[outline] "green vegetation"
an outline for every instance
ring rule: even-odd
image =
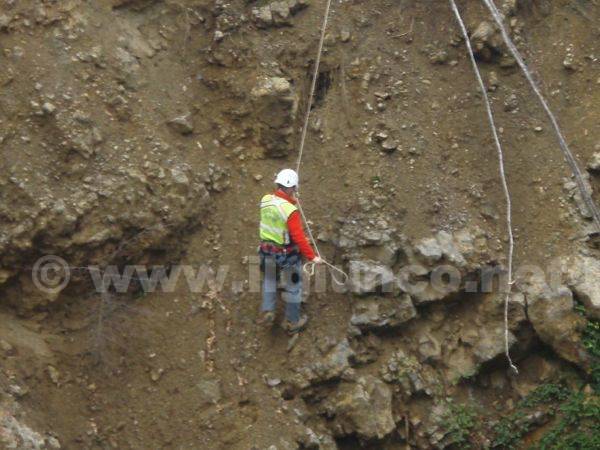
[[[517,411],[509,416],[502,419],[496,426],[494,430],[495,434],[495,438],[492,444],[493,448],[513,449],[522,437],[524,435],[528,432],[530,427],[526,420],[525,413],[521,411]]]
[[[600,393],[600,320],[588,320],[587,325],[582,335],[582,342],[591,357],[591,373],[590,371],[591,384],[596,393]]]
[[[538,387],[516,405],[516,412],[502,419],[496,426],[494,430],[496,436],[491,447],[498,448],[509,449],[516,448],[518,443],[525,434],[530,431],[531,424],[528,422],[526,411],[532,408],[543,404],[548,406],[547,412],[551,415],[555,414],[557,406],[569,396],[569,391],[564,385],[548,383]]]
[[[566,400],[568,398],[569,392],[568,388],[560,384],[548,383],[539,386],[519,403],[520,406],[524,408],[529,408],[543,404],[554,403]]]
[[[455,447],[461,449],[467,449],[472,448],[471,441],[471,436],[474,431],[477,424],[477,419],[478,415],[474,409],[470,406],[462,404],[456,404],[452,402],[447,403],[448,408],[442,419],[442,426],[447,435],[449,441]]]
[[[600,398],[596,395],[587,396],[580,392],[572,394],[569,398],[560,408],[561,416],[557,424],[546,434],[543,437],[538,444],[539,450],[591,450],[600,448]]]
[[[589,376],[589,383],[593,391],[587,394],[581,391],[574,391],[560,384],[546,384],[539,387],[517,405],[516,412],[502,419],[495,428],[495,436],[492,447],[507,449],[517,448],[522,437],[530,431],[530,425],[527,420],[527,412],[536,406],[543,404],[547,405],[547,413],[557,418],[550,429],[533,448],[541,450],[585,450],[600,449],[600,320],[589,320],[582,334],[582,342],[591,357],[591,368]],[[585,314],[583,306],[576,307],[580,313]]]

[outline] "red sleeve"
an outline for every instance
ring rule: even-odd
[[[305,236],[302,224],[300,215],[298,211],[294,211],[288,218],[287,223],[291,241],[299,247],[300,252],[307,260],[312,261],[316,256],[314,251],[312,247]]]

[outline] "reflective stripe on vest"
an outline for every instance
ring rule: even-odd
[[[286,200],[271,194],[264,196],[261,201],[260,208],[261,213],[260,226],[260,237],[261,241],[267,241],[272,242],[278,245],[286,245],[290,244],[289,231],[288,233],[287,221],[290,215],[297,210],[296,206]]]

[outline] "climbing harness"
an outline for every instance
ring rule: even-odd
[[[509,350],[508,307],[511,292],[512,280],[513,276],[512,271],[513,262],[514,242],[512,223],[512,209],[511,198],[505,173],[503,150],[498,136],[494,118],[486,88],[477,65],[466,28],[459,11],[454,0],[449,0],[451,6],[461,29],[470,58],[473,69],[481,90],[485,105],[490,126],[498,155],[500,176],[506,202],[506,222],[509,245],[507,259],[507,283],[504,301],[504,343],[505,355],[512,370],[518,374],[518,370],[511,358]]]
[[[582,173],[575,158],[569,148],[559,126],[556,118],[550,109],[537,84],[533,78],[519,51],[508,34],[502,20],[500,13],[492,0],[482,0],[490,11],[495,21],[499,27],[503,38],[508,48],[520,67],[534,92],[538,98],[551,123],[564,156],[574,175],[581,196],[584,201],[587,208],[592,215],[598,231],[600,231],[600,213],[585,185]]]
[[[311,109],[313,102],[318,76],[321,58],[330,10],[331,4],[331,0],[327,0],[320,36],[317,55],[315,62],[314,68],[304,120],[299,147],[296,169],[296,173],[299,174],[307,133]],[[322,257],[317,244],[314,238],[308,221],[301,205],[299,199],[297,205],[306,227],[309,238],[315,249],[317,255],[329,269],[333,280],[339,285],[345,285],[349,278],[348,275],[341,269],[328,262]],[[311,261],[304,264],[303,269],[309,276],[313,276],[315,272],[315,263]],[[341,280],[336,277],[335,272],[339,273],[342,277]],[[297,196],[299,197],[299,184],[298,182]]]

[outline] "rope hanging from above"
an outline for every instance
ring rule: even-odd
[[[506,203],[506,223],[509,245],[507,259],[507,285],[505,290],[504,307],[504,345],[505,355],[512,370],[516,373],[519,373],[511,358],[509,350],[508,307],[510,296],[513,276],[512,271],[513,263],[514,241],[512,223],[512,204],[504,167],[504,156],[502,147],[498,136],[494,118],[486,88],[477,65],[473,52],[467,30],[454,0],[449,0],[452,9],[456,17],[458,23],[461,29],[475,75],[477,79],[483,97],[488,119],[498,155],[500,176]]]
[[[568,146],[555,116],[551,110],[542,94],[538,85],[532,76],[520,53],[507,32],[502,20],[502,17],[496,6],[492,0],[482,0],[490,11],[501,32],[503,39],[512,55],[521,69],[524,75],[541,104],[551,123],[558,140],[562,153],[570,168],[573,174],[581,196],[587,208],[592,216],[598,232],[600,232],[600,213],[587,187],[577,161]]]
[[[301,135],[296,166],[296,173],[299,175],[306,139],[312,106],[318,78],[320,64],[331,6],[331,0],[327,0],[325,11],[321,28],[319,44],[313,72],[309,94]],[[348,275],[342,270],[323,259],[317,244],[313,236],[311,228],[300,201],[298,201],[298,208],[306,227],[309,238],[317,254],[329,269],[333,280],[340,285],[344,285],[349,279]],[[315,267],[315,263],[311,262],[307,262],[304,266],[304,272],[311,276],[314,275]],[[334,275],[334,271],[338,273],[342,276],[341,280]],[[299,187],[300,183],[298,183],[298,197],[299,195]]]

